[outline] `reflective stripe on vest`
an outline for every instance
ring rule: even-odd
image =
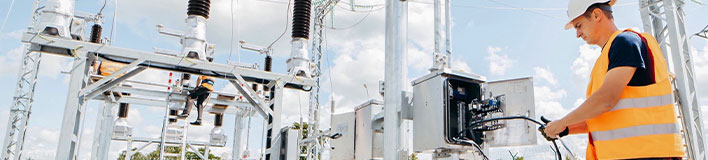
[[[636,108],[643,108],[650,107],[663,106],[671,104],[674,104],[674,95],[672,94],[668,94],[666,95],[656,96],[637,98],[632,98],[620,99],[618,102],[610,111],[621,110],[619,109]]]
[[[626,86],[623,90],[619,101],[608,111],[596,117],[586,120],[591,141],[588,145],[586,159],[623,159],[665,157],[683,157],[684,153],[678,127],[674,104],[674,97],[669,76],[667,64],[655,39],[650,35],[637,33],[642,39],[647,48],[647,58],[652,58],[654,68],[645,69],[655,74],[654,84],[643,86]],[[609,60],[608,54],[614,40],[618,34],[627,31],[636,32],[629,30],[613,33],[603,50],[592,70],[586,96],[589,97],[603,85],[608,70]]]
[[[205,76],[200,76],[201,81],[201,85],[211,91],[213,91],[214,79],[213,77]]]
[[[606,141],[624,138],[649,135],[660,134],[669,134],[678,133],[678,125],[674,123],[668,124],[657,124],[643,125],[637,126],[618,129],[607,131],[597,131],[591,132],[594,141]]]

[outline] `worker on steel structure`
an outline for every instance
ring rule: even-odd
[[[202,115],[204,107],[204,102],[209,96],[209,95],[213,90],[214,81],[215,81],[213,77],[207,76],[199,76],[196,82],[200,82],[198,86],[189,92],[186,100],[185,107],[182,113],[177,116],[184,118],[188,117],[192,107],[195,103],[194,104],[194,100],[196,100],[196,107],[198,111],[198,115],[196,121],[189,124],[196,125],[201,125]]]
[[[656,40],[651,35],[630,30],[618,30],[614,23],[611,7],[616,0],[570,0],[568,7],[568,16],[570,20],[565,29],[574,28],[576,32],[576,37],[581,38],[589,44],[602,47],[602,53],[595,63],[591,73],[584,103],[561,119],[548,123],[545,129],[545,134],[555,139],[564,129],[569,129],[570,134],[589,133],[589,141],[586,155],[587,159],[679,159],[685,155],[677,122],[677,115],[675,111],[671,80],[666,61]]]

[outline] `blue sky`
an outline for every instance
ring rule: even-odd
[[[587,46],[584,41],[575,38],[574,30],[562,30],[567,18],[565,12],[567,0],[540,0],[530,1],[508,0],[468,0],[452,2],[452,29],[453,69],[484,75],[489,81],[533,76],[537,114],[558,119],[580,103],[584,97],[588,64],[592,65],[599,50],[594,46]],[[381,0],[356,0],[355,4],[374,5],[374,11],[367,13],[368,9],[357,9],[353,13],[343,4],[335,8],[334,17],[327,20],[330,27],[343,28],[362,21],[349,29],[326,29],[326,52],[322,66],[324,73],[322,86],[323,126],[329,126],[329,100],[336,100],[336,113],[349,112],[358,104],[372,98],[382,99],[377,93],[378,80],[383,80],[384,28],[384,9],[377,9],[385,2]],[[116,35],[112,45],[151,52],[153,47],[180,50],[179,41],[175,38],[157,34],[155,25],[162,24],[169,28],[183,29],[186,16],[186,1],[155,0],[151,1],[121,0],[118,5]],[[68,58],[45,55],[43,59],[27,141],[32,143],[26,146],[32,158],[47,159],[54,157],[65,99],[68,77],[60,71],[66,71],[70,63]],[[19,37],[29,23],[32,1],[16,1],[5,26],[0,32],[0,62],[6,66],[0,69],[0,103],[0,128],[5,128],[9,108],[14,91],[22,48]],[[272,43],[285,29],[287,0],[240,0],[233,9],[240,24],[232,27],[240,29],[240,40],[263,46]],[[433,16],[431,0],[411,0],[409,4],[408,44],[408,81],[424,75],[432,64],[433,39]],[[206,38],[216,46],[216,63],[226,63],[230,56],[232,61],[237,61],[262,64],[263,56],[243,50],[238,57],[237,45],[230,51],[231,29],[230,0],[214,0]],[[130,121],[137,129],[137,135],[152,136],[158,134],[162,109],[148,106],[133,106],[131,110]],[[615,22],[619,28],[636,28],[642,31],[637,1],[619,1],[614,8]],[[693,50],[698,86],[708,85],[708,41],[694,36],[689,40]],[[308,96],[294,91],[287,91],[284,111],[286,115],[283,121],[287,124],[299,120],[301,115],[307,115]],[[686,33],[695,33],[707,25],[708,6],[689,2],[686,6]],[[549,152],[540,140],[538,146],[491,149],[494,158],[509,159],[507,149],[532,158],[546,158]],[[275,44],[274,72],[285,73],[285,61],[289,53],[290,32],[289,27],[284,37]],[[96,110],[103,104],[91,101],[85,127],[84,137],[91,139]],[[96,13],[104,2],[100,0],[77,1],[76,11]],[[168,75],[162,71],[148,71],[135,79],[165,83]],[[114,2],[109,0],[105,11],[104,37],[109,36]],[[584,153],[584,136],[570,136],[568,140],[576,152]],[[705,116],[708,102],[708,89],[698,87],[698,93]],[[210,124],[195,130],[190,136],[199,139],[211,129]],[[228,116],[223,127],[229,136],[233,131],[233,116]],[[1,0],[0,8],[1,19],[7,13],[10,0]],[[236,91],[224,81],[218,81],[217,90]],[[123,148],[123,142],[113,142],[112,154]],[[257,137],[260,133],[258,128],[254,128],[250,134]],[[88,159],[89,151],[81,151],[81,158]],[[86,140],[81,149],[89,149],[91,144]],[[512,9],[519,6],[528,10]],[[257,147],[256,142],[250,142],[252,147]],[[206,121],[211,121],[211,116],[207,116]],[[363,84],[368,85],[368,93]]]

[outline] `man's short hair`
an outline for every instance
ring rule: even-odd
[[[613,19],[612,11],[611,6],[608,1],[608,3],[596,3],[592,5],[589,7],[588,8],[583,15],[588,18],[590,17],[592,12],[597,8],[601,9],[603,13],[607,18],[612,19]]]

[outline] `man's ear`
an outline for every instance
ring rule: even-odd
[[[604,14],[602,10],[600,8],[597,8],[593,9],[591,16],[593,17],[595,21],[599,21],[602,17],[603,19],[603,14]]]

